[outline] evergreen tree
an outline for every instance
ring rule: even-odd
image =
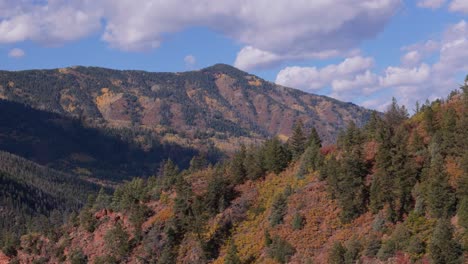
[[[303,228],[304,222],[304,218],[300,213],[296,212],[293,217],[292,222],[292,226],[293,230],[301,230]]]
[[[293,161],[294,160],[296,160],[301,156],[305,149],[307,139],[304,132],[303,125],[301,121],[297,121],[294,125],[292,135],[289,140],[289,145],[291,152]]]
[[[233,179],[233,183],[238,184],[242,183],[246,178],[247,176],[247,172],[245,164],[246,162],[246,149],[244,145],[242,145],[239,151],[235,153],[232,159],[231,158],[230,170]]]
[[[225,264],[241,264],[240,257],[239,259],[237,248],[234,242],[231,241],[227,254],[224,261]]]
[[[276,136],[274,139],[268,140],[265,144],[264,162],[266,170],[278,174],[284,170],[287,166],[290,160],[290,154],[280,141]]]
[[[296,251],[294,247],[289,243],[278,236],[274,236],[276,237],[273,237],[272,242],[268,250],[268,253],[270,257],[274,259],[280,263],[287,263],[291,257],[292,256],[294,255]]]
[[[445,155],[452,155],[458,152],[459,149],[456,138],[457,126],[457,118],[455,110],[453,108],[449,108],[448,110],[443,113],[442,123],[441,130],[441,136],[442,140],[440,148],[441,148],[441,152]]]
[[[392,103],[384,114],[384,119],[387,124],[391,127],[395,128],[399,126],[404,121],[408,118],[409,115],[407,110],[404,105],[402,106],[398,105],[396,98],[392,98]]]
[[[329,260],[328,263],[331,264],[341,264],[345,263],[345,259],[346,249],[340,242],[335,242],[332,247],[329,253],[329,257],[328,255]]]
[[[278,194],[274,199],[271,208],[271,213],[269,219],[271,226],[273,227],[283,222],[284,215],[286,214],[287,206],[287,199],[284,194]]]
[[[310,146],[314,146],[320,148],[322,145],[322,141],[315,127],[312,127],[311,131],[310,132],[309,136],[307,140],[307,146],[312,147]]]
[[[218,169],[214,174],[211,179],[208,183],[206,195],[204,196],[206,208],[211,214],[215,214],[222,211],[227,208],[230,202],[235,196],[234,190],[227,180],[223,177],[223,173]]]
[[[178,177],[179,171],[179,169],[171,159],[168,159],[167,161],[163,163],[160,173],[163,183],[164,188],[167,189],[171,188],[176,182]]]
[[[122,226],[120,222],[117,222],[114,228],[111,229],[105,234],[104,239],[106,243],[106,247],[111,254],[119,260],[126,256],[130,250],[129,236]]]
[[[341,161],[341,168],[338,173],[337,190],[336,190],[338,202],[342,210],[341,215],[341,219],[345,222],[349,222],[364,212],[365,208],[366,193],[364,183],[364,179],[368,173],[367,166],[363,160],[361,146],[355,146],[352,150],[344,153],[344,157]]]
[[[353,236],[346,244],[346,251],[344,255],[344,263],[347,264],[352,264],[356,263],[360,256],[361,248],[361,243],[354,237]]]
[[[99,210],[107,208],[109,208],[111,204],[111,196],[107,194],[103,188],[101,188],[96,198],[96,200],[93,206],[94,211],[95,210]]]
[[[261,150],[257,151],[250,150],[246,155],[245,162],[246,177],[251,180],[255,180],[260,178],[264,176],[266,171],[264,164],[263,158],[263,154]]]
[[[453,235],[453,230],[452,226],[448,220],[444,219],[440,219],[437,224],[433,233],[430,245],[429,246],[430,257],[431,257],[434,264],[457,264],[462,263],[462,253],[461,246],[454,240]]]
[[[455,196],[448,182],[448,177],[444,165],[442,156],[437,153],[431,162],[431,166],[429,172],[429,177],[427,185],[426,196],[427,206],[431,215],[437,218],[450,216],[453,210],[453,207],[455,203]]]

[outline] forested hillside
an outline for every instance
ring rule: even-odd
[[[241,142],[252,143],[276,135],[289,136],[294,122],[301,119],[307,127],[316,127],[319,133],[326,142],[333,143],[339,130],[344,128],[347,122],[352,121],[359,125],[365,124],[370,115],[370,111],[350,103],[341,102],[331,98],[309,94],[301,91],[276,85],[227,65],[218,64],[198,71],[175,73],[156,73],[140,71],[122,71],[93,67],[75,67],[52,70],[35,70],[14,72],[0,71],[0,98],[25,104],[34,108],[77,118],[94,127],[123,128],[133,131],[143,129],[159,135],[164,141],[175,142],[182,145],[203,148],[212,145],[224,151],[231,151]]]
[[[114,182],[119,182],[130,179],[135,176],[146,176],[154,174],[162,160],[170,158],[176,160],[180,166],[188,167],[190,160],[200,152],[192,148],[183,147],[172,143],[162,143],[154,132],[140,129],[131,129],[95,128],[87,126],[82,120],[32,108],[22,104],[0,99],[0,149],[52,168],[91,179],[95,181],[104,180]],[[208,148],[204,153],[208,159],[216,160],[219,156],[215,150]]]
[[[99,186],[70,175],[53,170],[42,166],[6,152],[0,151],[0,247],[5,247],[8,251],[8,247],[18,242],[21,235],[27,232],[50,232],[57,226],[62,225],[70,213],[79,211],[80,209],[87,200],[88,195],[95,193],[99,190]]]
[[[375,113],[363,128],[351,122],[333,146],[324,146],[316,130],[304,128],[302,122],[296,122],[291,136],[286,144],[274,137],[259,146],[243,146],[231,159],[213,166],[193,161],[190,169],[181,170],[169,159],[156,176],[145,179],[136,179],[116,189],[112,197],[102,192],[95,199],[91,199],[77,218],[62,227],[63,237],[51,237],[46,234],[31,234],[23,237],[19,245],[8,253],[13,263],[69,261],[73,263],[341,263],[438,263],[467,263],[468,244],[468,86],[454,92],[446,99],[423,104],[410,119],[406,110],[394,101],[384,115]]]

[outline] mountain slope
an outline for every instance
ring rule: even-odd
[[[62,115],[32,108],[22,104],[0,99],[0,149],[58,170],[91,178],[108,180],[117,182],[137,176],[147,176],[155,173],[161,161],[170,158],[177,161],[179,165],[187,167],[191,158],[199,152],[190,148],[185,148],[175,144],[163,144],[159,142],[157,135],[151,132],[142,130],[116,129],[102,129],[94,128],[84,125],[82,121]]]
[[[86,201],[89,194],[95,193],[99,190],[99,186],[73,176],[50,169],[6,152],[0,151],[0,247],[9,239],[19,239],[19,236],[27,231],[43,231],[51,225],[61,225],[65,216],[73,211],[78,211]]]
[[[349,103],[344,103],[327,97],[308,94],[297,90],[276,85],[227,65],[218,64],[198,71],[175,73],[155,73],[140,71],[122,71],[91,67],[75,67],[52,70],[37,70],[14,72],[0,71],[0,98],[26,104],[38,109],[64,114],[80,118],[95,126],[103,125],[122,128],[139,127],[156,131],[166,140],[202,146],[209,142],[214,142],[218,148],[225,149],[238,145],[239,139],[249,143],[256,139],[265,139],[274,135],[289,136],[294,122],[300,119],[308,127],[315,127],[326,143],[333,143],[340,129],[344,129],[349,120],[361,126],[369,119],[370,111]]]
[[[63,227],[64,236],[52,242],[44,235],[32,234],[23,238],[17,256],[11,259],[24,263],[39,261],[54,263],[67,260],[77,263],[192,263],[404,263],[468,263],[468,86],[464,86],[463,93],[453,93],[446,102],[441,100],[425,105],[410,119],[406,111],[395,102],[383,116],[373,115],[368,124],[362,128],[350,125],[334,147],[323,147],[317,138],[308,141],[302,137],[301,155],[291,159],[294,146],[272,139],[259,146],[240,150],[227,162],[199,170],[179,171],[170,161],[162,168],[160,178],[136,179],[118,188],[112,198],[102,195],[96,199],[95,206],[86,208],[80,213],[93,215],[93,229],[89,230],[84,224],[71,223]],[[56,254],[50,254],[51,246]]]

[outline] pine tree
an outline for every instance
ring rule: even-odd
[[[293,230],[301,230],[303,228],[304,222],[304,218],[300,213],[296,212],[293,217],[292,222],[292,226]]]
[[[344,263],[347,264],[352,264],[356,263],[359,258],[361,250],[361,243],[354,237],[353,236],[346,244],[346,251],[344,255]]]
[[[329,257],[328,263],[331,264],[341,264],[345,263],[345,258],[346,250],[344,246],[339,242],[335,242],[329,253],[328,259]]]
[[[338,174],[337,189],[336,193],[339,204],[342,210],[341,215],[342,221],[349,222],[364,212],[366,196],[365,192],[364,179],[368,173],[367,166],[363,160],[361,146],[355,146],[353,150],[344,153],[344,157],[341,161],[341,168]]]
[[[291,151],[293,161],[294,160],[296,160],[301,156],[305,149],[306,145],[306,141],[307,139],[304,133],[303,125],[301,121],[299,121],[294,124],[291,138],[289,140],[289,144]]]
[[[443,217],[447,217],[451,215],[455,201],[455,196],[448,182],[448,177],[446,171],[444,167],[442,156],[437,153],[431,162],[431,166],[429,172],[428,186],[427,187],[426,196],[427,206],[431,215],[437,218]]]
[[[462,253],[461,246],[454,240],[453,235],[453,227],[447,219],[440,219],[437,224],[433,233],[430,245],[429,246],[430,257],[431,257],[434,264],[457,264],[462,263]]]
[[[174,162],[170,159],[163,163],[160,173],[163,183],[164,188],[167,189],[171,188],[176,183],[178,176],[179,172],[179,168],[174,164]]]
[[[96,200],[93,206],[94,211],[95,210],[99,210],[107,208],[109,208],[111,204],[111,196],[107,194],[103,188],[101,188],[96,198]]]
[[[441,134],[442,142],[440,147],[441,151],[444,155],[451,155],[455,154],[459,150],[458,145],[456,140],[457,122],[457,118],[455,110],[453,108],[449,108],[448,110],[443,113],[442,123],[441,130]]]
[[[241,264],[241,261],[238,255],[237,247],[236,247],[235,243],[231,241],[227,254],[224,261],[225,264]]]
[[[246,177],[251,180],[255,180],[260,178],[264,176],[266,171],[264,164],[263,155],[263,154],[261,150],[255,151],[251,150],[246,154],[245,163]]]
[[[269,140],[265,143],[264,161],[265,167],[268,171],[278,174],[284,170],[287,166],[290,160],[290,154],[277,137]]]
[[[121,259],[128,254],[130,249],[129,236],[122,226],[120,222],[117,222],[114,227],[107,232],[104,237],[108,251],[114,255],[117,259]]]
[[[287,206],[287,199],[284,194],[278,194],[274,199],[271,208],[271,213],[269,219],[271,226],[273,227],[283,222],[284,215],[286,214]]]
[[[238,184],[242,183],[246,178],[247,176],[247,172],[245,164],[246,154],[246,149],[244,145],[242,145],[239,151],[235,153],[231,161],[230,167],[230,171],[232,175],[232,177],[233,183]]]
[[[307,140],[307,146],[312,147],[310,146],[314,146],[320,148],[322,145],[322,141],[315,127],[312,127],[311,131],[310,132],[309,136]]]

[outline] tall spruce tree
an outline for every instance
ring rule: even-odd
[[[432,216],[437,218],[450,216],[453,211],[455,203],[455,195],[453,191],[448,182],[448,176],[445,169],[444,165],[444,161],[442,157],[439,153],[436,153],[431,162],[431,166],[429,172],[427,185],[426,196],[427,205],[429,212]]]
[[[296,160],[301,156],[305,149],[307,139],[305,135],[303,126],[302,121],[299,120],[294,124],[293,129],[292,135],[289,140],[289,145],[291,152],[293,161],[294,160]]]
[[[454,240],[453,233],[453,228],[448,219],[440,219],[437,224],[433,233],[431,241],[429,245],[429,249],[430,255],[434,264],[461,264],[463,260],[462,259],[462,252],[460,244]]]

